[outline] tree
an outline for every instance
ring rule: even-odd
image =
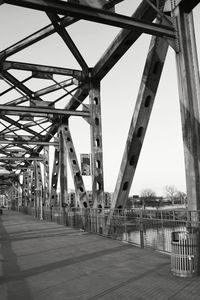
[[[147,205],[154,206],[155,201],[156,197],[156,193],[152,190],[147,188],[147,189],[142,190],[141,193],[140,197],[142,201],[143,210],[144,208],[145,210],[145,208]]]
[[[177,192],[178,192],[175,186],[171,185],[167,186],[165,186],[165,193],[166,197],[172,204],[173,206],[177,197]]]
[[[177,193],[177,198],[180,204],[188,205],[187,204],[187,197],[186,193],[179,191]]]

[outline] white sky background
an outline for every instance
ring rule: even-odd
[[[183,150],[177,81],[175,55],[170,47],[163,71],[150,121],[130,194],[139,194],[145,188],[152,188],[159,196],[164,193],[164,185],[174,185],[177,189],[185,192],[185,176]],[[117,178],[128,132],[140,84],[142,74],[151,37],[143,34],[102,81],[101,86],[103,142],[104,178],[105,190],[113,192]],[[0,51],[44,26],[50,23],[45,13],[3,4],[0,8],[0,18],[1,22],[0,31],[1,40]],[[115,37],[120,29],[84,21],[80,21],[68,28],[70,34],[89,66],[93,67]],[[64,43],[58,35],[53,35],[8,59],[12,60],[73,68],[80,68],[69,52]],[[77,154],[90,152],[90,127],[82,118],[73,117],[70,122],[72,134]],[[131,15],[141,1],[126,0],[123,4],[117,5],[117,12]],[[198,48],[200,44],[200,29],[199,22],[200,4],[194,10],[197,44]],[[86,189],[91,189],[91,178],[84,177]],[[72,181],[69,177],[69,188],[73,188]]]

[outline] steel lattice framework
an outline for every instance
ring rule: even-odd
[[[176,56],[179,82],[179,88],[185,160],[187,190],[190,209],[200,209],[200,170],[199,157],[200,153],[199,98],[200,94],[198,65],[194,33],[192,10],[200,1],[174,0],[143,0],[131,17],[115,13],[115,7],[124,0],[70,0],[66,1],[54,0],[6,0],[0,2],[0,9],[5,5],[13,5],[40,11],[47,15],[51,23],[0,52],[0,77],[5,83],[5,87],[0,93],[1,98],[0,107],[0,167],[11,172],[0,176],[2,193],[12,191],[12,197],[18,197],[19,189],[22,188],[22,205],[63,205],[67,203],[67,155],[70,165],[79,206],[88,207],[89,201],[82,177],[68,122],[70,116],[83,117],[89,123],[91,135],[91,167],[93,204],[93,208],[103,208],[104,190],[102,144],[101,103],[100,82],[143,33],[152,35],[151,41],[148,53],[129,132],[112,201],[112,208],[124,208],[130,189],[136,168],[155,98],[167,52],[169,46],[173,48]],[[81,53],[69,33],[68,28],[81,20],[85,20],[121,28],[121,30],[105,52],[92,68],[88,66]],[[40,64],[26,63],[8,59],[12,56],[46,38],[54,34],[59,35],[78,63],[81,69],[56,67]],[[49,175],[49,145],[55,146],[53,170]],[[45,84],[38,90],[31,88],[32,82],[36,78]],[[60,96],[51,101],[46,101],[46,96],[57,91],[63,91]],[[61,202],[57,203],[56,192],[60,175]],[[27,71],[29,75],[21,80],[16,74],[20,71]],[[89,105],[83,105],[83,109],[79,109],[80,105],[89,96]],[[23,183],[19,183],[18,169],[23,175]],[[9,95],[14,91],[17,96],[13,98]],[[61,105],[63,99],[67,99],[65,106]],[[52,179],[50,188],[49,181],[50,174]],[[58,74],[62,80],[55,79]]]

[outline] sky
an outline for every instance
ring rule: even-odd
[[[165,186],[172,185],[181,191],[186,192],[184,160],[180,115],[175,56],[174,50],[169,48],[153,109],[140,157],[131,189],[130,194],[140,194],[143,189],[150,188],[158,195],[163,195]],[[104,182],[105,190],[113,193],[119,171],[125,145],[143,70],[151,36],[143,34],[101,82],[101,96],[103,143]],[[0,31],[1,40],[0,51],[50,23],[45,13],[4,4],[0,8],[0,18],[1,22]],[[68,28],[70,34],[89,66],[93,67],[119,31],[120,29],[84,21],[80,21]],[[68,50],[59,36],[53,35],[8,59],[27,62],[67,67],[80,68]],[[78,157],[83,153],[90,153],[90,128],[85,120],[75,117],[70,117],[70,127]],[[117,6],[117,12],[131,15],[141,1],[126,0]],[[194,15],[197,44],[198,49],[200,44],[200,30],[199,21],[200,5],[194,9]],[[87,189],[91,190],[91,177],[83,177]],[[69,188],[73,188],[72,180],[69,174]],[[35,88],[40,88],[36,82]],[[87,98],[84,103],[89,103]]]

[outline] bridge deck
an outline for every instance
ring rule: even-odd
[[[5,210],[0,218],[0,300],[47,300],[112,299],[116,300],[131,299],[191,299],[199,299],[200,289],[200,277],[191,278],[182,278],[174,277],[170,272],[170,256],[147,249],[142,249],[96,235],[90,234],[52,223],[36,220],[31,217],[14,212]]]

